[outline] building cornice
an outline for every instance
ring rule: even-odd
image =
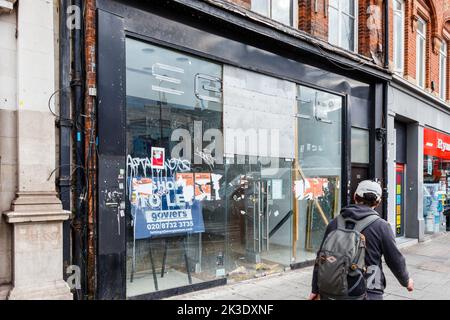
[[[398,75],[394,74],[392,78],[391,85],[392,87],[400,90],[434,107],[450,115],[450,104],[442,100],[437,97],[414,84]]]

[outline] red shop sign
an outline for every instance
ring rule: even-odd
[[[437,157],[443,159],[450,160],[450,136],[435,131],[430,129],[424,128],[424,154]]]

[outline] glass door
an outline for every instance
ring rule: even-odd
[[[292,233],[292,188],[291,171],[292,161],[284,159],[277,159],[278,167],[276,168],[262,165],[261,162],[252,164],[226,164],[226,178],[228,189],[228,245],[227,266],[230,279],[241,280],[283,271],[285,267],[291,263]],[[247,157],[247,162],[252,161]]]

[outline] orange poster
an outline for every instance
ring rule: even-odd
[[[209,173],[195,173],[195,199],[198,200],[211,200],[211,174]]]
[[[305,193],[308,194],[312,194],[313,198],[317,199],[318,198],[324,196],[324,188],[326,188],[328,184],[328,179],[324,178],[311,178],[309,179],[308,180],[309,184],[309,188],[307,188]]]
[[[324,190],[328,188],[328,182],[329,182],[327,178],[308,178],[304,180],[295,181],[294,191],[296,196],[298,200],[309,199],[316,199],[324,196]]]

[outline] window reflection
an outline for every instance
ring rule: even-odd
[[[338,213],[340,208],[341,164],[342,154],[341,150],[342,110],[342,97],[306,87],[298,86],[298,113],[302,115],[307,114],[311,116],[310,118],[300,117],[297,122],[298,132],[298,162],[294,171],[295,183],[296,208],[298,225],[297,254],[297,261],[314,259],[315,253],[319,246],[327,225]]]

